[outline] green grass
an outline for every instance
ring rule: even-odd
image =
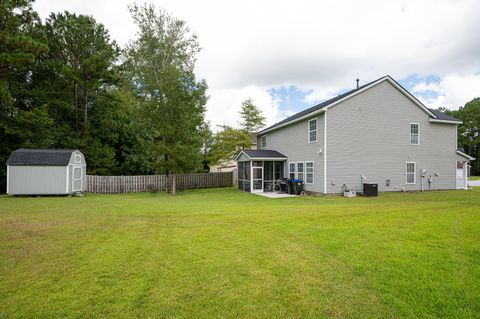
[[[480,187],[470,191],[450,191],[382,194],[377,198],[305,197],[281,199],[269,199],[229,189],[219,189],[181,192],[175,198],[164,194],[88,195],[82,198],[70,197],[22,198],[0,197],[0,318],[290,318],[478,318],[480,314]]]
[[[468,180],[475,181],[473,180],[477,181],[475,180],[480,180],[480,176],[470,176],[469,175]]]

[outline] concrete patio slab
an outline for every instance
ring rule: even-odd
[[[264,192],[266,193],[254,193],[254,194],[262,196],[269,198],[284,198],[291,197],[295,197],[298,195],[294,195],[282,193],[268,192]]]

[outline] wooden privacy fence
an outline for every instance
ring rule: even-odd
[[[109,194],[138,192],[157,191],[164,191],[168,189],[171,182],[167,175],[152,175],[130,176],[106,176],[86,175],[86,192]],[[233,186],[233,172],[221,172],[217,173],[176,174],[176,186],[177,190],[201,188],[206,188],[229,187]]]

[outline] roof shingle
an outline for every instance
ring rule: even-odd
[[[76,150],[63,150],[41,149],[26,149],[22,148],[12,152],[7,161],[6,164],[11,166],[18,165],[46,166],[64,166],[68,165],[72,154]]]

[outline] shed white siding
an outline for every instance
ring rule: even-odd
[[[9,194],[35,195],[46,194],[44,195],[59,194],[67,194],[69,193],[66,187],[66,183],[67,173],[66,166],[9,166],[8,190]]]

